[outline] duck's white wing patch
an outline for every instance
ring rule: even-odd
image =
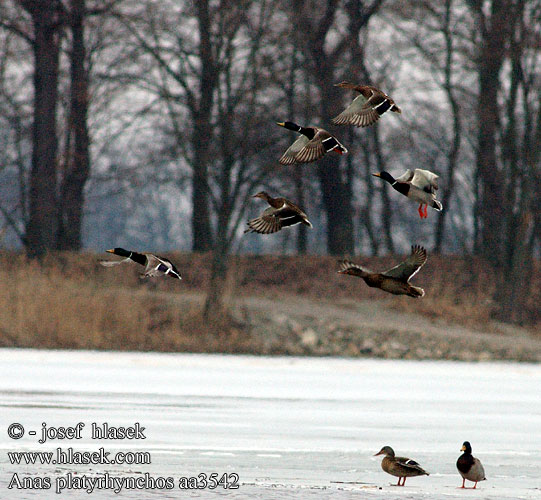
[[[415,169],[414,175],[412,180],[412,184],[426,191],[428,186],[432,190],[438,190],[438,185],[437,180],[439,176],[427,170],[419,169]]]
[[[405,173],[395,179],[396,181],[401,182],[411,182],[414,177],[414,173],[412,170],[408,169],[407,169]]]

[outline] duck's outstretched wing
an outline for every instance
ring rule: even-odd
[[[278,214],[280,210],[270,207],[265,210],[261,216],[250,220],[247,223],[249,227],[243,233],[255,232],[261,234],[271,234],[280,231],[282,228],[282,223]]]
[[[361,277],[365,276],[367,274],[372,274],[372,271],[360,265],[358,265],[346,259],[339,261],[340,267],[337,273],[344,274],[349,274]]]
[[[333,124],[340,125],[350,124],[359,127],[365,127],[374,124],[379,119],[380,115],[372,106],[368,99],[360,93],[344,111],[334,118],[332,120]]]
[[[107,260],[101,260],[97,261],[103,266],[106,267],[111,267],[119,265],[127,262],[133,264],[134,262],[128,257],[125,258],[117,261]]]
[[[410,256],[404,261],[398,265],[382,273],[385,276],[395,278],[406,282],[410,280],[412,276],[414,276],[425,263],[427,259],[427,251],[421,246],[412,244]]]
[[[425,191],[430,193],[434,193],[438,188],[438,184],[437,180],[439,176],[427,170],[419,169],[415,169],[412,181],[411,181],[413,185]]]
[[[395,179],[396,181],[401,182],[411,182],[414,177],[414,173],[412,170],[408,169],[407,169],[405,173]]]
[[[280,159],[279,163],[283,165],[289,165],[302,162],[298,160],[299,153],[304,150],[307,145],[310,141],[307,136],[301,135],[285,152]],[[324,149],[323,152],[324,155]]]

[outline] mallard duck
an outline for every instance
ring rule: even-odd
[[[283,197],[273,198],[264,191],[262,191],[253,196],[255,198],[260,198],[267,201],[270,207],[264,210],[263,214],[259,217],[248,221],[249,228],[244,231],[246,233],[251,232],[255,232],[263,234],[270,234],[279,231],[283,228],[301,223],[311,227],[312,225],[305,214],[298,206]]]
[[[438,188],[437,179],[439,176],[427,170],[417,169],[413,172],[408,169],[404,174],[395,179],[390,173],[383,171],[372,175],[380,178],[390,183],[394,189],[411,199],[419,203],[418,212],[421,218],[427,218],[427,206],[429,205],[437,211],[441,211],[443,207],[441,203],[435,199],[435,192]],[[422,210],[424,204],[424,211]]]
[[[394,100],[377,88],[372,86],[362,86],[345,81],[334,85],[340,87],[354,90],[360,93],[344,111],[332,120],[334,124],[338,125],[351,124],[360,127],[365,127],[374,124],[382,114],[389,110],[396,113],[401,113],[401,109],[395,104]]]
[[[396,457],[393,449],[389,446],[385,446],[373,456],[385,455],[381,463],[381,466],[384,471],[399,478],[398,481],[397,486],[404,486],[407,477],[413,477],[423,475],[430,475],[418,463],[411,459],[403,457]]]
[[[173,264],[168,259],[149,253],[139,253],[123,249],[124,248],[113,248],[105,251],[125,258],[119,261],[107,261],[101,260],[100,264],[106,267],[110,267],[122,264],[126,262],[134,262],[146,267],[141,277],[151,277],[167,275],[177,279],[182,279],[179,272]]]
[[[367,285],[371,287],[375,287],[392,294],[399,295],[405,294],[414,298],[423,297],[425,293],[422,288],[410,285],[409,281],[419,270],[423,266],[427,259],[427,255],[426,251],[422,246],[412,245],[410,256],[404,261],[398,265],[388,270],[381,273],[375,273],[367,269],[353,263],[347,260],[340,261],[341,267],[337,273],[353,275],[363,278]]]
[[[477,487],[477,482],[486,480],[484,469],[479,459],[472,456],[472,449],[469,442],[465,441],[461,449],[464,453],[458,458],[456,465],[459,472],[463,479],[463,482],[461,488],[465,488],[465,479],[475,483],[473,489]]]
[[[279,160],[280,165],[288,165],[298,163],[309,163],[320,159],[328,152],[333,151],[342,154],[349,152],[336,138],[327,131],[318,127],[303,127],[291,122],[287,121],[282,123],[277,123],[278,125],[300,133],[301,135],[286,151]]]

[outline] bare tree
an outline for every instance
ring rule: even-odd
[[[342,59],[343,55],[356,40],[362,28],[367,25],[371,17],[382,4],[382,0],[374,0],[373,2],[328,0],[323,7],[320,2],[308,1],[292,2],[291,8],[295,13],[292,17],[295,21],[298,34],[297,42],[302,45],[306,53],[308,62],[306,70],[319,94],[319,120],[326,126],[339,111],[341,106],[341,96],[333,87],[339,75],[339,63]],[[327,217],[328,252],[335,255],[352,253],[354,248],[353,233],[353,214],[350,182],[340,163],[329,155],[317,163],[317,170],[322,192],[322,197]],[[346,8],[348,28],[344,36],[332,28],[341,7]]]
[[[82,216],[84,201],[84,188],[90,173],[90,140],[87,122],[89,102],[89,78],[86,66],[88,64],[84,36],[84,26],[86,15],[86,5],[85,0],[71,0],[69,14],[69,26],[71,33],[70,68],[70,107],[68,120],[66,145],[63,161],[64,165],[60,187],[58,237],[57,248],[61,250],[78,250],[81,246],[81,236]]]
[[[468,5],[478,24],[480,37],[477,69],[479,85],[477,106],[478,136],[476,165],[482,185],[480,208],[480,217],[482,225],[482,254],[494,264],[501,267],[503,255],[501,221],[505,219],[504,191],[505,179],[498,153],[498,132],[501,120],[499,102],[501,90],[501,72],[507,53],[514,26],[517,21],[517,3],[511,0],[492,0],[486,5],[480,0],[467,0]]]
[[[58,144],[56,115],[58,100],[58,81],[60,45],[63,34],[63,22],[64,10],[62,5],[58,0],[54,1],[43,0],[39,1],[20,0],[21,5],[31,17],[33,30],[32,45],[34,56],[34,113],[32,167],[30,176],[29,214],[25,238],[28,254],[32,256],[41,256],[48,250],[56,248],[58,223],[58,211],[57,194],[55,189],[57,177],[57,150]]]

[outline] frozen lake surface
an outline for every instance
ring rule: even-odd
[[[0,499],[83,498],[96,499],[209,498],[287,498],[387,499],[541,499],[541,365],[498,363],[420,362],[319,358],[298,358],[176,354],[72,352],[0,349]],[[58,447],[77,451],[146,452],[152,463],[127,465],[79,464],[24,465],[11,463],[8,451],[55,452]],[[371,456],[384,445],[391,445],[398,454],[412,457],[431,473],[429,477],[409,478],[403,488],[392,486],[397,480],[380,470],[381,457]],[[151,479],[172,477],[175,489],[121,490],[118,494],[96,487],[90,495],[75,483],[104,477]],[[463,440],[471,441],[474,455],[482,459],[488,480],[480,483],[477,490],[462,490],[455,464]],[[233,483],[238,473],[238,489],[179,490],[178,480],[202,473],[224,475]],[[92,440],[91,425],[106,422],[111,426],[132,427],[138,422],[146,439]],[[51,439],[39,445],[43,422],[54,433],[58,427],[73,427],[84,422],[79,439]],[[20,481],[51,481],[51,489],[7,489],[15,474]],[[26,434],[14,441],[6,431],[12,423],[21,423]],[[70,477],[73,489],[54,490]]]

